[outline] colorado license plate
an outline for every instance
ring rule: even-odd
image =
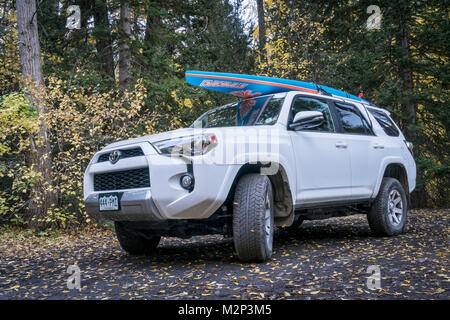
[[[99,211],[115,211],[119,210],[120,204],[119,199],[119,195],[116,193],[109,193],[105,194],[100,194],[99,197]]]

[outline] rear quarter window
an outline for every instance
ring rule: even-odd
[[[369,111],[374,117],[383,129],[385,133],[389,136],[399,136],[399,132],[392,120],[391,120],[387,114],[382,111],[377,110],[369,108],[368,109]]]
[[[343,132],[343,133],[350,134],[371,135],[373,134],[365,118],[359,112],[354,105],[339,103],[341,102],[334,102],[337,114],[340,120]]]

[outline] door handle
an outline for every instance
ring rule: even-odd
[[[345,149],[347,148],[347,144],[343,142],[338,142],[335,144],[336,148],[340,148]]]
[[[375,149],[384,149],[384,145],[378,144],[374,144],[373,147]]]

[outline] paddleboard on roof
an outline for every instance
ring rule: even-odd
[[[291,91],[301,91],[309,93],[316,93],[322,92],[330,94],[334,96],[353,99],[365,103],[370,103],[358,97],[336,89],[308,82],[268,77],[241,74],[223,73],[196,71],[186,71],[185,76],[186,80],[189,84],[210,90],[221,92],[243,98],[250,98],[262,95]]]

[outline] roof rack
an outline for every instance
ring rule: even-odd
[[[323,89],[321,86],[315,83],[314,84],[316,87],[318,92],[325,95],[330,96],[332,96],[332,94]]]

